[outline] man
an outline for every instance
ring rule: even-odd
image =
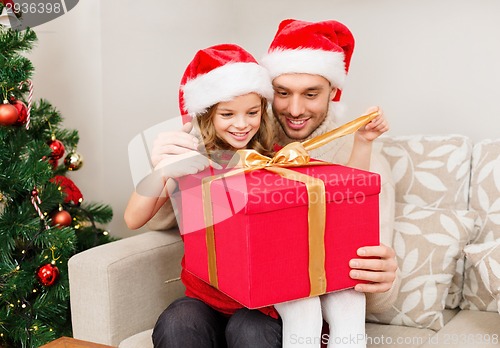
[[[340,99],[341,90],[349,65],[354,46],[354,40],[349,30],[343,25],[335,21],[329,21],[314,23],[292,20],[285,20],[280,25],[267,54],[262,60],[262,64],[268,69],[273,80],[274,96],[272,107],[276,122],[276,142],[283,146],[293,141],[301,141],[320,135],[338,126],[335,117],[336,102]],[[371,170],[380,173],[382,178],[382,191],[380,196],[381,226],[381,245],[363,247],[358,250],[359,258],[351,259],[350,264],[352,278],[368,282],[356,285],[355,290],[366,294],[368,312],[379,312],[389,308],[396,298],[399,282],[394,250],[388,246],[392,240],[394,205],[394,187],[391,179],[389,166],[380,155],[374,154],[371,159]],[[232,316],[226,324],[225,333],[229,347],[281,347],[281,322],[259,312],[243,309]],[[191,126],[188,124],[183,127],[183,132],[169,133],[159,137],[159,144],[153,151],[153,164],[164,156],[196,150],[196,139],[189,133]],[[344,137],[311,152],[311,157],[335,163],[347,163],[353,147],[353,137]],[[153,337],[167,335],[168,329],[175,316],[165,314],[168,310],[158,320]],[[204,320],[197,332],[198,336],[201,330],[208,340],[220,329]],[[157,230],[157,222],[168,215],[164,209],[148,225]],[[174,310],[179,311],[179,306],[174,303]],[[205,341],[207,347],[213,344]],[[192,318],[197,315],[191,312]],[[183,312],[184,317],[190,316]]]

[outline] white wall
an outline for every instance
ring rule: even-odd
[[[102,91],[101,46],[100,11],[99,0],[84,0],[76,8],[64,15],[48,23],[34,28],[38,37],[38,41],[35,47],[28,56],[35,67],[34,82],[34,99],[45,98],[62,113],[65,128],[78,129],[80,138],[78,150],[84,157],[84,164],[81,169],[69,175],[81,190],[86,201],[108,202],[108,197],[103,190],[104,184],[103,180],[106,173],[105,159],[102,149],[109,145],[104,142]]]
[[[500,113],[496,103],[500,95],[500,22],[497,18],[500,11],[500,3],[496,0],[469,1],[465,0],[356,0],[318,0],[311,2],[295,0],[258,0],[237,2],[228,0],[146,0],[139,3],[128,0],[85,0],[65,16],[36,28],[40,38],[39,47],[30,55],[38,72],[35,78],[37,95],[47,98],[62,111],[67,127],[79,129],[81,138],[79,150],[85,157],[85,167],[71,176],[89,200],[101,200],[114,206],[115,217],[110,230],[113,235],[128,236],[136,232],[126,230],[122,217],[128,196],[133,188],[128,169],[127,144],[136,133],[177,114],[177,89],[183,70],[197,49],[221,42],[236,42],[259,57],[266,51],[280,20],[287,18],[310,20],[336,19],[344,23],[353,31],[357,42],[343,99],[348,107],[348,115],[354,118],[371,105],[382,105],[392,125],[391,135],[460,133],[469,136],[474,140],[499,137]]]

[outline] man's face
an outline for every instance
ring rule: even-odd
[[[277,77],[273,80],[273,87],[275,92],[272,106],[273,112],[288,137],[299,141],[308,137],[324,120],[328,112],[329,101],[334,97],[336,91],[325,78],[319,75],[305,74],[284,74]]]

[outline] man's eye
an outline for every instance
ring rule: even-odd
[[[305,95],[309,98],[314,98],[319,94],[317,93],[308,93]]]
[[[287,96],[288,94],[287,92],[283,91],[276,91],[274,92],[280,96]]]

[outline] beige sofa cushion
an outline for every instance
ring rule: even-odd
[[[467,137],[459,135],[435,136],[416,136],[383,137],[379,139],[383,144],[382,152],[390,163],[396,188],[396,202],[441,208],[460,209],[468,209],[468,196],[471,152],[472,148],[471,142]]]
[[[465,247],[466,258],[465,279],[463,298],[460,308],[485,311],[499,311],[498,303],[500,299],[500,240],[496,241],[469,245]]]
[[[119,344],[118,348],[153,348],[152,337],[153,328],[139,333],[132,336],[124,340]]]
[[[367,314],[367,320],[374,322],[440,330],[443,326],[443,311],[445,307],[445,302],[456,267],[457,260],[462,256],[462,251],[474,226],[474,212],[449,210],[418,207],[414,205],[397,203],[396,208],[395,231],[393,244],[401,272],[401,287],[397,300],[390,310],[379,314]]]
[[[381,151],[390,163],[395,184],[396,202],[414,204],[420,206],[426,206],[438,208],[467,210],[468,206],[469,183],[470,173],[470,161],[472,149],[472,144],[467,137],[459,135],[431,136],[414,135],[410,136],[382,137],[376,141],[374,151]],[[459,305],[463,283],[464,257],[457,259],[457,266],[446,302],[446,308],[455,308]]]
[[[479,212],[478,226],[478,234],[473,238],[473,243],[481,243],[494,240],[500,238],[500,139],[495,140],[484,140],[474,145],[472,156],[472,164],[470,196],[470,208]]]
[[[500,343],[499,341],[500,331],[500,316],[498,313],[462,310],[441,330],[434,335],[423,345],[419,348],[435,348],[439,347],[466,348],[479,348],[498,347]]]

